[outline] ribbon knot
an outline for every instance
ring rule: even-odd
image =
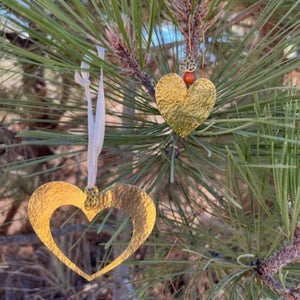
[[[80,85],[84,87],[90,86],[90,80],[87,78],[82,77],[82,76],[77,70],[75,73],[75,82]]]

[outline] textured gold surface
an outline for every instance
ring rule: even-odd
[[[99,206],[95,208],[89,209],[85,209],[85,202],[87,195],[77,187],[68,183],[59,181],[57,182],[51,182],[43,185],[36,190],[30,198],[28,206],[29,218],[34,230],[43,243],[64,263],[71,269],[89,281],[113,269],[124,261],[140,247],[150,234],[154,226],[156,215],[155,205],[149,196],[143,191],[135,186],[127,185],[121,185],[99,195]],[[53,238],[50,228],[50,219],[55,210],[64,205],[71,205],[80,208],[90,222],[91,222],[98,213],[107,208],[113,207],[119,209],[131,217],[133,229],[132,237],[128,246],[116,259],[99,271],[91,275],[87,274],[71,261],[59,248]]]
[[[188,135],[208,118],[215,104],[216,98],[216,89],[214,85],[210,80],[203,78],[198,80],[188,89],[180,76],[174,73],[170,73],[163,76],[159,81],[156,87],[156,91],[155,95],[158,108],[161,114],[169,125],[179,136],[184,137]]]

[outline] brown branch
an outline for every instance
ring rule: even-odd
[[[3,221],[3,225],[0,226],[0,235],[4,235],[6,234],[8,230],[10,225],[11,225],[11,221],[14,217],[17,212],[18,212],[19,208],[21,205],[21,201],[14,201],[9,209],[7,214],[6,215]]]
[[[300,300],[300,285],[294,287],[283,287],[281,283],[275,280],[273,277],[281,268],[291,263],[300,262],[300,222],[298,222],[295,231],[293,244],[288,246],[283,247],[281,250],[275,253],[269,258],[261,263],[258,269],[258,274],[263,283],[267,286],[275,290],[280,294],[284,295],[288,299],[293,299]]]
[[[36,234],[29,234],[25,235],[16,235],[0,236],[0,246],[3,245],[7,245],[11,244],[18,245],[24,245],[28,244],[41,243],[40,239],[38,238]],[[93,224],[93,227],[89,227],[89,225],[83,224],[76,224],[53,230],[52,235],[54,237],[58,237],[66,235],[70,233],[79,233],[84,231],[88,229],[89,230],[97,230],[97,227],[101,225],[99,224]],[[114,229],[113,227],[108,225],[104,225],[103,230],[104,231],[111,233],[115,230]]]
[[[31,47],[34,43],[32,39],[29,39],[20,37],[18,33],[12,32],[6,32],[2,30],[0,30],[0,37],[1,37],[8,40],[12,44],[21,48],[27,49]]]
[[[225,24],[225,28],[223,27],[222,29],[227,29],[233,26],[234,25],[238,24],[242,21],[246,19],[251,16],[253,16],[259,13],[266,5],[265,3],[260,2],[248,8],[241,13],[239,14],[230,21],[229,22]]]

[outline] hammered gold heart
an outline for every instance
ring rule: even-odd
[[[155,96],[157,105],[160,112],[163,117],[168,124],[180,137],[184,137],[188,135],[208,118],[216,102],[216,89],[213,83],[208,79],[202,78],[193,83],[188,90],[181,76],[174,73],[170,73],[163,76],[159,81],[156,87]]]
[[[35,232],[42,242],[65,264],[71,269],[89,281],[111,270],[123,262],[141,246],[150,234],[154,226],[156,215],[155,205],[149,196],[143,191],[135,186],[127,185],[121,185],[98,195],[99,205],[94,208],[86,209],[85,204],[87,194],[74,185],[64,182],[58,181],[48,183],[41,186],[34,192],[29,201],[28,208],[29,218]],[[133,228],[132,237],[126,249],[114,260],[108,265],[94,274],[89,275],[82,270],[67,257],[59,248],[53,238],[50,228],[50,221],[52,215],[60,206],[71,205],[77,207],[86,215],[87,219],[91,222],[98,213],[105,209],[113,207],[119,209],[131,217],[132,224]]]

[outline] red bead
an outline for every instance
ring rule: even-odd
[[[193,84],[195,81],[195,74],[192,72],[185,72],[183,78],[184,82],[189,85]]]

